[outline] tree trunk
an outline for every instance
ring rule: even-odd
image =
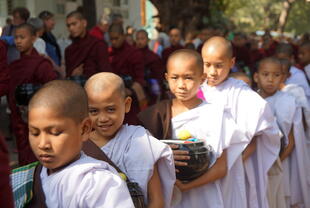
[[[292,6],[295,1],[296,0],[285,0],[283,3],[283,9],[282,9],[279,17],[277,31],[282,34],[284,32],[285,26],[286,25],[290,10],[291,10]]]
[[[96,9],[96,5],[95,0],[83,0],[83,13],[88,22],[87,29],[89,29],[95,26],[97,22]]]
[[[154,5],[158,9],[159,13],[160,22],[166,32],[168,32],[169,28],[172,26],[178,27],[184,35],[188,31],[196,29],[200,26],[201,27],[203,23],[203,17],[209,15],[209,4],[210,0],[150,0]]]

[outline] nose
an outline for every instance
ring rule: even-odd
[[[268,81],[271,82],[275,79],[274,78],[273,75],[269,75],[267,78]]]
[[[101,113],[100,115],[99,113],[98,120],[100,123],[104,123],[108,121],[109,119],[107,115],[103,113]]]
[[[46,134],[42,133],[39,138],[39,143],[38,148],[44,150],[49,149],[51,147],[49,138],[48,137]]]
[[[214,66],[210,66],[208,72],[209,70],[209,75],[214,76],[218,75],[217,74],[217,71]]]
[[[180,88],[184,88],[185,87],[185,83],[183,79],[178,79],[177,82],[177,87]]]

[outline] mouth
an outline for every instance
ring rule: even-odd
[[[54,157],[54,156],[46,154],[40,154],[39,156],[39,160],[45,163],[51,163],[53,161]]]
[[[113,125],[114,124],[108,124],[104,125],[99,125],[97,126],[100,130],[105,131],[109,130]]]

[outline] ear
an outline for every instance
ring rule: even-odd
[[[125,113],[128,113],[130,111],[132,102],[132,98],[129,96],[128,95],[125,99]]]
[[[86,28],[87,26],[87,22],[84,18],[82,21],[83,26]]]
[[[255,72],[253,78],[254,78],[254,82],[257,83],[258,83],[258,74],[259,73]]]
[[[84,119],[81,126],[82,130],[81,128],[82,131],[81,132],[82,140],[83,142],[88,140],[89,139],[89,135],[92,129],[92,122],[90,118],[88,117]]]
[[[32,45],[34,44],[37,38],[34,34],[32,37],[31,35],[31,39]]]
[[[202,76],[201,82],[200,85],[202,85],[205,81],[207,77],[207,74],[203,73]]]
[[[234,56],[231,60],[231,68],[235,65],[235,61],[236,59]]]

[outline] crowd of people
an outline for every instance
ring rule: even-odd
[[[4,27],[0,40],[0,97],[6,96],[10,118],[10,129],[16,141],[19,167],[13,170],[9,167],[9,157],[5,139],[0,135],[0,186],[1,191],[0,204],[6,207],[161,207],[272,208],[310,208],[310,35],[305,33],[299,40],[283,37],[274,38],[267,30],[263,36],[228,31],[210,26],[203,27],[198,32],[190,31],[182,37],[182,31],[176,27],[171,27],[168,33],[159,32],[158,39],[150,41],[147,30],[127,27],[125,31],[122,15],[101,16],[96,26],[87,31],[87,20],[80,10],[70,12],[65,19],[71,42],[63,52],[52,32],[55,24],[54,15],[48,11],[43,11],[36,17],[30,17],[28,9],[19,7],[13,10],[12,23]],[[211,151],[209,170],[194,179],[186,181],[177,178],[181,168],[190,166],[191,152],[179,149],[179,145],[164,142],[183,139],[185,130],[189,144],[201,140]]]

